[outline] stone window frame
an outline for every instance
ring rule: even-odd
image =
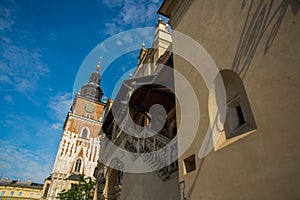
[[[86,126],[82,128],[80,133],[80,137],[86,139],[88,139],[90,136],[90,129]],[[86,137],[83,137],[83,131],[86,130],[87,130],[87,133]]]
[[[18,195],[18,197],[22,197],[23,193],[21,190]]]
[[[13,197],[15,192],[13,191],[11,191],[9,196]]]
[[[225,92],[226,92],[226,112],[225,121],[223,125],[221,130],[219,131],[220,123],[216,126],[219,128],[212,128],[213,132],[212,133],[214,145],[214,150],[217,151],[245,137],[255,132],[257,128],[253,113],[250,104],[243,81],[240,76],[233,71],[228,69],[220,70],[220,74],[223,80]],[[233,129],[229,126],[237,123],[237,122],[229,118],[233,117],[232,110],[230,113],[230,109],[238,108],[236,107],[240,107],[240,113],[234,116],[239,116],[239,118],[241,113],[244,122]],[[209,101],[210,110],[212,106],[218,106],[216,102],[211,102],[211,98]],[[219,90],[218,89],[214,89],[214,92]]]
[[[196,170],[196,158],[195,154],[193,154],[187,157],[188,158],[183,159],[182,164],[183,162],[183,174],[186,175]]]
[[[81,158],[77,158],[74,166],[74,170],[72,170],[76,173],[81,173],[83,168],[83,159]],[[78,166],[79,164],[79,168],[78,170]],[[79,160],[80,162],[78,165]]]

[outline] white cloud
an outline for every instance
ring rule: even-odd
[[[44,118],[38,118],[25,114],[6,114],[0,122],[1,128],[0,133],[3,137],[2,142],[0,139],[0,176],[8,176],[12,178],[31,179],[35,181],[43,182],[43,179],[47,177],[51,172],[56,153],[56,149],[61,135],[62,130],[57,131],[52,126],[51,122],[44,120]],[[9,128],[10,133],[5,132]],[[19,122],[26,122],[24,123],[14,123]],[[60,124],[56,124],[57,128]],[[17,134],[10,134],[12,133],[19,133]]]
[[[121,46],[123,44],[122,41],[119,40],[115,43],[119,46]]]
[[[113,35],[122,31],[123,31],[122,25],[120,25],[120,24],[116,22],[111,22],[113,23],[105,23],[105,26],[104,33],[108,35]]]
[[[111,0],[113,1],[106,0],[101,1],[109,8],[117,11],[116,17],[110,21],[105,23],[104,33],[108,35],[112,35],[127,29],[139,27],[152,26],[155,21],[157,16],[156,12],[161,4],[161,0],[154,0],[150,1],[146,0]]]
[[[53,123],[51,127],[52,128],[55,130],[57,130],[61,131],[63,129],[62,125],[63,127],[63,124],[58,122],[57,123]]]
[[[133,37],[129,34],[125,34],[125,36],[121,39],[127,43],[133,43],[134,41],[133,42]]]
[[[34,102],[38,102],[32,98],[30,94],[35,91],[41,78],[47,76],[49,72],[49,68],[43,61],[42,52],[39,47],[32,45],[37,42],[30,37],[30,31],[20,23],[18,12],[20,8],[11,0],[1,2],[0,11],[0,75],[1,73],[0,81],[0,85],[12,87]]]
[[[9,177],[14,178],[20,178],[25,181],[29,179],[43,183],[44,179],[48,176],[52,168],[53,158],[43,152],[36,150],[34,152],[11,143],[3,141],[0,141],[0,167],[1,165],[0,171],[0,175]]]
[[[122,72],[124,73],[127,69],[127,67],[126,66],[122,66],[121,69]]]
[[[14,1],[6,0],[8,1],[4,1],[0,3],[2,4],[2,3],[6,4],[5,6],[1,6],[0,9],[0,14],[1,12],[0,19],[0,30],[11,30],[11,28],[15,22],[16,19],[13,13],[16,9],[16,5],[15,5]],[[12,8],[13,8],[13,10],[9,9]]]
[[[11,95],[5,95],[3,98],[5,102],[7,102],[9,104],[13,104],[14,103],[13,99]]]
[[[0,125],[5,126],[3,127],[7,126],[5,127],[10,127],[14,125],[15,121],[10,119],[3,119],[0,121]]]
[[[12,82],[10,78],[6,75],[0,75],[0,83],[3,82],[1,83],[8,84],[12,84]]]
[[[71,93],[58,93],[58,94],[51,98],[49,100],[48,107],[52,110],[50,111],[51,117],[53,117],[60,122],[63,122],[72,104],[72,98]]]
[[[100,44],[96,47],[98,48],[104,52],[107,52],[107,50],[103,43]]]
[[[102,1],[107,7],[111,8],[119,6],[121,6],[123,2],[123,0],[104,0]]]
[[[41,77],[45,77],[49,72],[47,65],[42,62],[42,57],[38,48],[30,50],[19,46],[9,44],[2,42],[1,44],[2,48],[1,55],[3,60],[6,64],[0,62],[0,73],[5,74],[13,81],[13,85],[18,87],[15,89],[22,91],[31,91],[35,89],[37,82]]]

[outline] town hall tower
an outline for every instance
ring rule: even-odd
[[[98,134],[102,126],[102,117],[106,103],[101,101],[103,94],[103,92],[100,86],[101,76],[99,71],[100,69],[100,60],[96,66],[96,71],[90,75],[89,82],[82,86],[80,90],[76,95],[73,101],[70,112],[67,115],[64,125],[62,137],[59,146],[56,158],[51,176],[45,181],[44,192],[44,198],[51,200],[58,199],[58,194],[64,190],[68,190],[71,186],[71,183],[79,181],[80,176],[87,177],[93,177],[93,173],[97,163],[97,159],[99,158],[100,144],[100,137]]]

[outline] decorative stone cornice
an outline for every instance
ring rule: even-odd
[[[178,19],[181,17],[188,5],[194,1],[192,0],[165,0],[159,10],[158,13],[167,17],[170,18],[169,22],[168,22],[169,24],[174,30],[177,25]]]
[[[86,118],[88,117],[78,115],[71,113],[69,113],[69,116],[76,118],[82,121],[88,122],[95,125],[102,125],[103,123],[104,122],[93,120],[95,119]]]

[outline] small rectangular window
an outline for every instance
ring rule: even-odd
[[[34,193],[30,193],[30,198],[33,198]]]
[[[18,196],[21,197],[22,197],[22,194],[24,193],[20,192],[19,192]]]
[[[245,133],[244,127],[247,125],[247,121],[245,115],[243,106],[240,95],[238,95],[238,96],[231,100],[227,105],[227,110],[225,126],[228,126],[226,127],[225,128],[226,138],[228,139],[244,133]]]
[[[190,173],[191,172],[195,170],[196,170],[195,156],[194,154],[189,157],[185,159],[184,159],[183,163],[184,161],[184,174]]]
[[[245,122],[245,118],[242,110],[241,105],[237,105],[236,107],[232,107],[228,106],[228,112],[227,110],[229,117],[229,121],[230,131],[233,132],[243,125]]]
[[[10,196],[14,196],[14,191],[11,191],[10,194]]]
[[[37,196],[38,200],[41,196],[41,194],[38,194]]]
[[[2,191],[0,195],[0,196],[4,196],[5,195],[5,191]]]

